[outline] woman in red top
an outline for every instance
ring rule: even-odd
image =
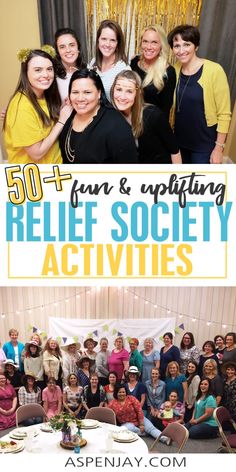
[[[161,433],[144,415],[141,406],[140,402],[134,397],[127,394],[125,386],[120,384],[117,384],[114,389],[114,393],[113,394],[114,398],[108,406],[110,408],[115,412],[118,423],[122,426],[124,426],[129,430],[138,434],[138,435],[142,435],[146,433],[157,439]],[[164,436],[160,439],[162,443],[169,444],[169,438]]]

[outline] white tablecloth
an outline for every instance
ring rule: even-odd
[[[46,453],[69,454],[75,452],[72,450],[67,450],[61,447],[60,443],[62,436],[61,432],[44,432],[40,429],[40,425],[36,425],[32,428],[38,429],[39,433],[32,441],[32,451],[27,450],[26,446],[19,454]],[[81,429],[82,437],[87,440],[87,444],[80,449],[80,454],[98,454],[107,453],[106,448],[106,440],[110,431],[120,430],[118,426],[111,425],[101,422],[99,428],[89,429]],[[138,455],[141,456],[148,454],[148,449],[146,444],[140,436],[137,440],[131,443],[120,443],[113,441],[112,451],[108,453],[123,453],[132,456]],[[1,438],[1,440],[10,440],[9,434]]]

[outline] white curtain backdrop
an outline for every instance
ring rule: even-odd
[[[126,342],[126,348],[128,345],[128,339],[134,336],[140,340],[139,350],[143,348],[143,342],[145,338],[150,337],[154,339],[156,348],[160,349],[163,344],[160,338],[166,332],[172,332],[174,335],[175,323],[175,317],[171,318],[155,319],[149,319],[147,324],[147,319],[129,319],[125,320],[113,319],[82,319],[74,318],[70,319],[64,318],[49,317],[49,335],[62,338],[61,346],[66,342],[66,338],[77,336],[78,340],[81,344],[87,337],[91,337],[96,341],[105,336],[109,342],[109,347],[113,346],[115,338],[118,336],[122,336]]]

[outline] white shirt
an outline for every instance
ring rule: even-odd
[[[116,63],[115,63],[113,67],[108,70],[104,72],[101,71],[97,68],[95,69],[97,73],[100,77],[103,83],[107,99],[111,102],[110,91],[112,85],[117,74],[124,70],[131,70],[131,67],[123,61],[121,60]],[[91,67],[92,69],[95,62],[95,58],[93,58],[89,65],[90,69]]]

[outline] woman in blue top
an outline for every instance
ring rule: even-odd
[[[169,394],[174,390],[177,392],[178,396],[180,402],[186,402],[187,400],[187,380],[185,376],[186,375],[180,374],[179,365],[176,361],[173,361],[168,364],[166,372],[166,376],[165,380],[166,386],[166,399],[170,398],[169,397]]]
[[[178,347],[174,345],[173,344],[173,335],[171,332],[167,332],[163,335],[163,339],[164,345],[161,349],[160,354],[160,371],[161,379],[165,381],[166,371],[167,367],[170,362],[174,361],[178,363],[180,366],[180,351]]]
[[[130,366],[127,372],[127,381],[125,384],[127,392],[127,394],[136,397],[139,401],[143,410],[146,410],[146,387],[140,380],[139,382],[140,373],[137,367],[135,366]]]
[[[215,397],[211,394],[210,379],[203,378],[200,383],[193,413],[191,420],[185,425],[189,432],[189,437],[192,439],[204,439],[213,438],[217,437],[218,431],[218,427],[213,415],[214,410],[217,406]]]
[[[146,381],[151,379],[151,371],[153,367],[155,367],[159,368],[160,364],[160,355],[158,351],[154,349],[154,340],[151,338],[146,338],[144,341],[144,350],[140,351],[143,359],[142,376],[142,382],[145,383]]]
[[[19,333],[16,329],[13,328],[9,330],[9,333],[10,341],[5,343],[2,348],[7,358],[8,359],[12,359],[17,366],[19,366],[19,368],[20,372],[24,372],[24,368],[23,363],[21,357],[22,352],[24,348],[24,344],[18,341],[18,337]]]

